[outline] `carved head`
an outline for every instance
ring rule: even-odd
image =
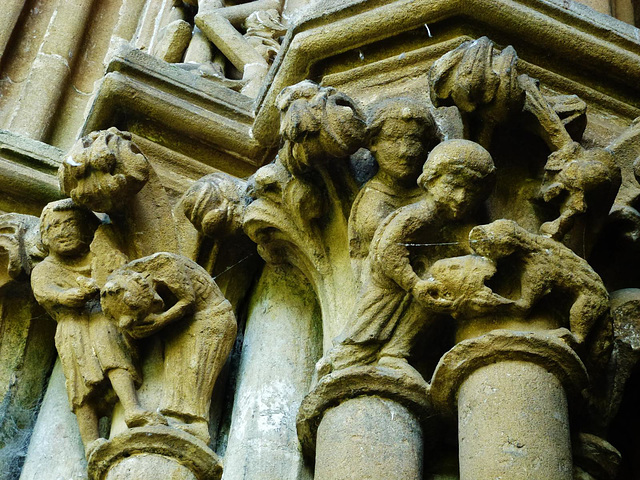
[[[513,302],[495,293],[484,283],[496,273],[496,266],[491,260],[477,255],[468,255],[438,260],[430,267],[429,272],[432,282],[429,293],[436,299],[450,304],[450,313],[455,317],[465,317],[489,313],[496,307]]]
[[[82,138],[73,146],[58,172],[61,190],[79,204],[98,212],[112,212],[124,208],[133,196],[140,191],[147,181],[150,173],[150,164],[131,139],[131,135],[120,131],[113,127],[105,131],[94,132]]]
[[[453,218],[460,218],[479,202],[486,198],[493,188],[495,181],[495,166],[489,152],[477,143],[461,139],[453,139],[439,144],[432,150],[423,166],[423,172],[418,179],[418,184],[433,197],[436,202],[445,207],[445,211]]]
[[[90,211],[78,205],[71,199],[64,199],[59,201],[49,203],[43,210],[40,219],[40,230],[43,245],[51,252],[64,257],[73,257],[87,252],[89,248],[95,232],[100,223],[99,219]]]
[[[143,275],[125,268],[114,272],[110,275],[101,291],[101,306],[106,315],[115,320],[121,329],[126,331],[132,329],[149,314],[161,311],[165,303],[155,290],[149,280]]]
[[[292,173],[304,172],[314,161],[322,160],[326,156],[339,158],[352,154],[363,145],[366,134],[366,123],[364,115],[360,108],[351,98],[328,87],[322,87],[310,81],[306,80],[286,88],[277,96],[276,105],[281,112],[281,121],[280,132],[288,147],[282,150],[279,155],[281,159]]]
[[[515,221],[506,219],[499,219],[489,224],[476,226],[469,232],[469,240],[472,250],[480,255],[494,259],[498,259],[506,257],[518,251],[528,251],[527,247],[521,240],[525,237],[531,237],[531,234],[517,224]]]
[[[242,228],[242,219],[247,201],[246,192],[247,187],[245,182],[223,173],[214,173],[201,178],[192,185],[183,196],[181,202],[182,208],[186,216],[196,229],[207,236],[216,237],[225,237],[239,232]]]
[[[384,100],[375,104],[370,108],[368,116],[370,142],[369,149],[377,160],[381,172],[396,180],[409,179],[415,181],[420,171],[421,166],[427,153],[439,141],[438,128],[431,113],[424,103],[410,97],[397,97]]]

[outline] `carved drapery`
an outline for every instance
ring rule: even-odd
[[[638,155],[637,122],[609,145],[585,143],[586,104],[575,96],[546,94],[536,79],[520,71],[516,52],[483,38],[465,43],[438,59],[429,70],[424,95],[384,98],[366,107],[332,88],[305,81],[284,89],[277,98],[282,145],[275,160],[244,181],[217,172],[198,181],[184,194],[178,205],[199,232],[200,252],[189,259],[167,197],[155,173],[128,134],[113,130],[96,132],[80,140],[60,166],[61,190],[72,198],[48,205],[38,225],[50,256],[35,252],[34,219],[2,238],[9,278],[30,273],[32,262],[39,262],[31,277],[35,297],[58,323],[57,343],[72,408],[78,417],[93,478],[126,479],[149,469],[179,478],[217,478],[223,473],[217,457],[209,447],[209,408],[214,384],[233,345],[236,325],[232,307],[246,290],[246,278],[222,293],[211,276],[214,263],[229,254],[231,267],[256,251],[268,264],[294,266],[311,284],[320,306],[324,355],[317,365],[312,388],[298,410],[298,437],[318,479],[359,478],[374,470],[376,478],[421,478],[433,443],[432,422],[458,420],[460,479],[525,478],[532,470],[542,478],[613,478],[618,453],[607,441],[607,431],[638,357],[635,342],[637,292],[616,283],[608,270],[591,264],[607,234],[603,225],[614,225],[623,240],[634,242],[638,216],[634,197],[625,187],[630,165]],[[98,436],[96,413],[114,405],[102,385],[115,391],[123,411],[108,440]],[[138,362],[162,365],[162,375],[139,377]],[[155,394],[137,399],[136,388],[143,381]],[[439,342],[443,351],[436,366],[428,357]],[[81,372],[70,366],[74,360],[96,365]],[[136,339],[143,358],[136,360]],[[435,338],[445,330],[451,339]]]

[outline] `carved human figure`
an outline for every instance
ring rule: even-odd
[[[92,212],[76,205],[70,198],[48,204],[42,212],[40,227],[43,244],[50,250],[48,256],[33,268],[31,282],[35,298],[57,323],[55,341],[65,376],[70,405],[77,417],[81,436],[88,456],[101,440],[98,429],[99,414],[104,413],[110,404],[107,400],[108,380],[124,408],[125,423],[130,427],[166,423],[161,415],[143,409],[138,400],[136,388],[142,380],[134,364],[131,344],[115,324],[104,315],[99,305],[99,286],[92,277],[92,265],[93,255],[89,248],[100,221]]]
[[[164,371],[163,394],[160,410],[168,419],[170,425],[183,430],[209,443],[208,425],[210,404],[214,384],[233,345],[237,327],[232,308],[208,273],[196,263],[182,256],[165,252],[161,252],[131,262],[111,274],[101,293],[101,303],[105,312],[116,321],[121,328],[135,338],[141,339],[156,334],[160,335],[164,345]]]
[[[263,48],[268,42],[272,50],[278,44],[274,37],[283,35],[285,29],[279,22],[279,18],[284,2],[280,0],[256,0],[226,7],[224,0],[189,0],[184,3],[198,6],[198,11],[195,17],[195,24],[203,33],[242,74],[246,83],[241,92],[249,96],[255,96],[258,91],[267,72],[271,56],[270,52],[265,58],[264,53],[270,51]],[[245,23],[248,32],[244,35],[237,29]],[[256,11],[260,13],[264,18],[252,16]],[[263,37],[261,42],[257,37]],[[258,29],[260,33],[256,35]]]
[[[433,117],[426,106],[412,98],[398,97],[383,100],[371,108],[368,115],[370,141],[368,147],[378,164],[379,170],[360,190],[353,203],[349,219],[349,248],[355,275],[358,280],[362,269],[362,263],[368,255],[371,241],[378,226],[391,213],[402,206],[415,202],[423,192],[416,182],[427,154],[438,141],[437,128]]]
[[[440,144],[433,149],[425,163],[418,183],[425,193],[419,201],[396,210],[380,224],[371,243],[370,253],[353,316],[338,339],[338,343],[319,364],[318,369],[320,375],[339,368],[378,361],[382,365],[404,368],[415,338],[420,330],[438,311],[438,305],[431,302],[433,281],[421,278],[420,268],[412,264],[411,244],[427,244],[429,248],[426,260],[429,265],[437,260],[471,253],[465,239],[470,228],[468,214],[484,200],[492,189],[495,172],[495,167],[489,153],[478,144],[465,140],[450,140]],[[415,302],[416,298],[424,303]]]

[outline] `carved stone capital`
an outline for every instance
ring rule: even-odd
[[[130,429],[99,445],[89,456],[89,479],[94,480],[133,480],[146,477],[151,471],[156,478],[169,478],[183,480],[219,480],[222,475],[222,464],[219,458],[204,442],[185,432],[167,426],[155,426]]]
[[[540,366],[556,376],[564,388],[570,400],[576,400],[588,381],[588,375],[584,365],[576,353],[563,338],[571,335],[565,328],[548,332],[526,332],[506,330],[495,330],[479,337],[469,339],[459,343],[442,357],[434,373],[431,383],[431,399],[435,409],[448,414],[454,414],[456,410],[458,393],[461,386],[475,371],[488,365],[504,361],[513,361],[530,362]]]
[[[422,421],[426,420],[432,413],[431,404],[429,400],[429,386],[416,371],[408,373],[412,368],[407,365],[407,371],[379,366],[353,367],[343,369],[324,376],[311,392],[306,396],[301,405],[298,413],[297,424],[298,435],[304,452],[310,459],[314,457],[316,446],[316,434],[323,417],[328,410],[354,398],[365,396],[377,397],[392,400],[408,408],[416,417]]]

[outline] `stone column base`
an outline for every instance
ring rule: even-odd
[[[165,426],[132,428],[118,435],[96,448],[90,455],[88,468],[90,480],[147,480],[151,478],[170,478],[174,480],[219,480],[222,475],[222,464],[219,458],[204,442],[189,434],[177,429]]]

